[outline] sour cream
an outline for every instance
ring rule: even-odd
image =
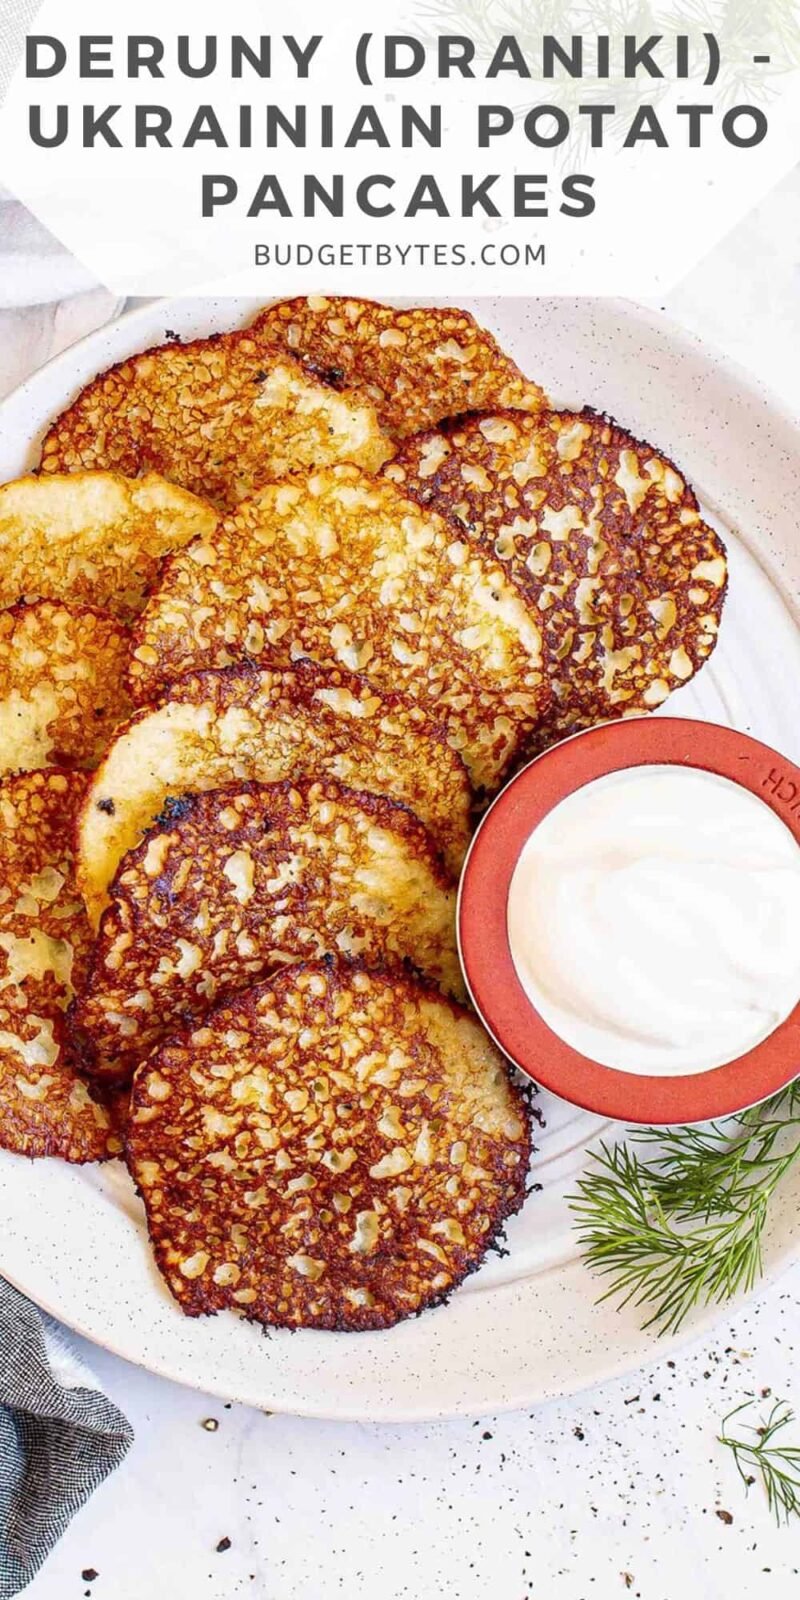
[[[525,843],[511,881],[506,917],[513,964],[526,994],[549,1027],[576,1050],[598,1062],[632,1073],[672,1076],[708,1070],[739,1057],[764,1039],[789,1015],[800,998],[800,847],[777,815],[755,795],[731,781],[692,767],[646,766],[601,778],[583,787],[553,809]]]

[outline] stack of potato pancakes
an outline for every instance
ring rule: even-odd
[[[265,1324],[351,1330],[383,1328],[442,1299],[477,1266],[524,1199],[531,1145],[527,1103],[509,1068],[466,1004],[455,946],[455,885],[477,814],[514,770],[560,738],[608,718],[654,709],[697,671],[714,647],[728,578],[724,549],[674,465],[600,414],[557,411],[467,313],[309,297],[268,307],[248,329],[147,351],[98,376],[49,429],[37,474],[0,487],[0,1144],[22,1155],[91,1162],[122,1154],[142,1196],[157,1264],[182,1310],[192,1315],[229,1308]]]

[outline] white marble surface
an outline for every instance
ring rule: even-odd
[[[108,1391],[132,1419],[138,1437],[127,1461],[78,1517],[28,1593],[35,1600],[161,1600],[228,1600],[252,1594],[262,1600],[360,1600],[481,1600],[490,1590],[506,1600],[614,1600],[627,1594],[647,1600],[779,1600],[800,1593],[800,1523],[777,1531],[757,1487],[746,1497],[731,1458],[715,1441],[724,1412],[750,1394],[788,1396],[800,1411],[799,1266],[734,1318],[723,1317],[715,1337],[658,1366],[569,1401],[496,1418],[400,1427],[310,1422],[230,1407],[150,1376],[85,1345],[82,1350]],[[784,183],[668,297],[664,308],[686,326],[741,360],[800,414],[800,174]],[[122,309],[99,289],[70,302],[0,314],[0,394],[66,344]],[[219,1421],[215,1432],[201,1426],[208,1417]]]

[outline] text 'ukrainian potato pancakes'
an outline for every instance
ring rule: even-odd
[[[231,1308],[268,1325],[352,1330],[384,1328],[444,1298],[482,1259],[505,1221],[523,1202],[530,1147],[529,1122],[520,1092],[510,1084],[503,1059],[468,1012],[408,979],[320,963],[291,967],[159,1048],[135,1075],[126,1156],[146,1207],[150,1236],[160,1269],[182,1309],[191,1316]]]
[[[32,770],[51,765],[72,768],[96,767],[115,728],[133,711],[125,682],[131,641],[127,627],[108,614],[89,607],[42,601],[0,612],[0,772]]]
[[[538,613],[528,610],[495,555],[453,536],[451,524],[408,499],[390,483],[375,481],[351,466],[340,466],[265,488],[230,515],[211,536],[197,541],[170,561],[137,627],[131,665],[131,688],[137,700],[150,700],[184,672],[250,659],[285,668],[301,657],[365,673],[379,688],[394,688],[413,698],[446,727],[452,744],[461,752],[476,788],[493,790],[540,719],[548,694],[542,675],[542,644]]]
[[[319,296],[286,300],[264,310],[253,325],[253,333],[281,343],[311,372],[336,385],[346,386],[375,407],[382,425],[390,436],[398,440],[462,412],[507,407],[538,411],[546,402],[542,391],[522,374],[493,338],[469,313],[453,308],[396,308],[361,299]]]
[[[446,427],[408,441],[386,472],[405,492],[444,515],[474,543],[493,552],[541,622],[554,700],[536,739],[541,745],[597,722],[629,712],[652,710],[698,670],[715,646],[728,573],[723,545],[714,531],[702,521],[694,493],[667,458],[596,413],[545,412],[537,417],[508,412],[501,415],[465,417]]]
[[[136,480],[110,472],[79,472],[21,479],[0,486],[0,607],[10,606],[21,600],[55,599],[102,608],[123,621],[130,621],[141,609],[145,594],[156,578],[161,558],[198,536],[209,535],[218,520],[218,513],[205,501],[152,473]]]
[[[235,332],[186,343],[171,343],[130,358],[97,377],[54,424],[43,442],[41,472],[107,468],[133,476],[152,470],[223,507],[231,507],[266,482],[296,470],[345,460],[375,471],[393,454],[393,446],[380,427],[373,407],[314,379],[291,355],[245,333]]]
[[[397,695],[381,695],[364,678],[300,663],[291,671],[263,671],[253,668],[212,671],[181,679],[170,688],[168,700],[151,710],[142,711],[118,733],[89,787],[81,815],[78,838],[79,878],[90,916],[96,924],[122,857],[155,821],[168,798],[240,781],[274,782],[305,776],[334,778],[352,787],[387,795],[408,806],[428,829],[453,873],[458,873],[468,844],[471,795],[466,770],[441,729],[417,705]]]
[[[107,1110],[96,1102],[68,1061],[64,1036],[64,1011],[87,969],[91,933],[75,882],[71,842],[76,810],[87,781],[82,775],[51,770],[13,776],[0,784],[0,1146],[28,1156],[58,1156],[70,1162],[100,1161],[121,1150]]]
[[[209,1011],[217,997],[239,991],[287,962],[330,955],[358,956],[371,965],[412,963],[446,991],[461,997],[464,993],[455,946],[455,890],[425,829],[408,810],[387,798],[353,791],[331,781],[230,787],[172,802],[135,851],[127,853],[113,885],[85,986],[77,1000],[71,1020],[82,1042],[84,1067],[94,1074],[128,1075],[158,1041]]]

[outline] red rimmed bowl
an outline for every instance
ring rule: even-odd
[[[732,781],[764,802],[783,821],[800,847],[800,769],[769,747],[729,728],[687,719],[642,717],[605,724],[556,745],[520,772],[497,797],[475,834],[461,877],[457,917],[459,952],[469,993],[489,1032],[510,1060],[531,1078],[565,1100],[615,1120],[661,1126],[699,1122],[730,1115],[779,1091],[800,1073],[800,1002],[768,1037],[739,1057],[711,1070],[677,1076],[637,1074],[606,1066],[577,1051],[548,1026],[522,987],[512,957],[506,924],[509,889],[521,852],[534,830],[556,806],[587,784],[610,775],[648,766],[690,767]]]

